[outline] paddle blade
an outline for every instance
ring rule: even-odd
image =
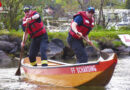
[[[109,54],[108,54],[105,52],[100,52],[101,57],[105,60],[109,58]]]
[[[21,76],[21,71],[20,67],[19,67],[16,72],[15,75],[16,76]]]

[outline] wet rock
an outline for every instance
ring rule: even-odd
[[[108,54],[111,54],[115,52],[110,48],[107,48],[100,51],[104,52]]]
[[[0,50],[0,67],[8,67],[11,62],[11,60],[9,56],[7,56],[7,55],[4,51]]]
[[[121,47],[117,47],[117,50],[122,51],[127,47],[124,46],[119,46]]]
[[[130,47],[127,47],[123,46],[119,48],[117,49],[119,49],[118,53],[121,54],[130,54]]]
[[[128,48],[124,49],[124,51],[130,53],[130,47],[126,47]]]

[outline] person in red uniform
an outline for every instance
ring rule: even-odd
[[[94,20],[93,16],[95,12],[95,8],[93,7],[88,7],[86,11],[81,11],[77,13],[77,14],[73,16],[73,19],[71,24],[71,28],[69,32],[68,38],[67,39],[68,43],[76,55],[77,61],[77,63],[84,63],[88,62],[88,57],[86,52],[85,49],[83,41],[82,36],[86,38],[86,42],[90,44],[90,45],[94,44],[89,40],[88,35],[90,31],[91,31],[94,26]]]
[[[32,40],[31,43],[29,52],[29,56],[30,62],[32,66],[37,66],[36,59],[36,57],[40,49],[41,56],[41,60],[42,66],[48,66],[47,61],[47,57],[46,53],[48,46],[48,37],[47,33],[40,16],[38,12],[36,11],[31,10],[29,6],[25,6],[24,9],[24,11],[25,15],[23,19],[23,23],[22,25],[24,33],[23,35],[23,39],[21,43],[21,46],[24,47],[25,43],[26,39],[27,41],[28,34],[29,34]]]

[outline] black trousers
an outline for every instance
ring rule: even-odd
[[[32,62],[36,61],[36,57],[38,54],[38,53],[40,49],[41,56],[41,60],[47,60],[47,56],[46,53],[48,46],[48,37],[47,33],[44,34],[38,37],[32,39],[31,46],[30,44],[29,56],[30,62]]]
[[[77,39],[73,38],[69,33],[69,35],[67,39],[68,43],[76,55],[77,59],[77,63],[84,63],[88,62],[88,56],[85,50],[84,44],[82,39]]]

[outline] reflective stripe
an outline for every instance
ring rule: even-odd
[[[37,64],[37,62],[35,60],[34,62],[30,62],[31,65],[33,66]]]
[[[42,59],[41,64],[48,64],[48,61],[47,60],[43,60]]]

